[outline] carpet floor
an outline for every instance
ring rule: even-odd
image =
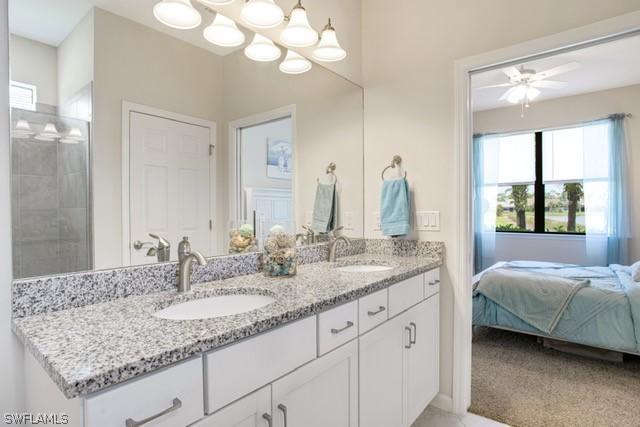
[[[568,354],[545,348],[534,337],[477,326],[474,330],[473,345],[472,397],[471,412],[517,427],[640,427],[640,357],[625,355],[624,363],[607,362]]]

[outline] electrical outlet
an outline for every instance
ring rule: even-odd
[[[354,229],[354,222],[353,217],[354,219],[354,214],[352,211],[348,211],[344,213],[344,230],[347,231],[353,231]]]
[[[380,212],[378,211],[372,213],[372,216],[374,220],[374,224],[373,229],[375,231],[381,231],[381,223]]]
[[[419,231],[440,231],[440,215],[439,211],[417,211],[416,214],[416,229]]]

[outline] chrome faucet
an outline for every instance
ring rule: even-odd
[[[161,236],[150,233],[148,233],[148,236],[159,241],[156,247],[152,242],[143,242],[137,239],[133,244],[133,248],[136,250],[140,250],[145,247],[149,246],[146,256],[156,256],[159,263],[160,262],[166,262],[170,260],[170,242]]]
[[[343,241],[347,246],[351,245],[351,240],[347,237],[343,235],[336,236],[336,232],[340,231],[345,227],[340,227],[331,231],[329,234],[329,249],[328,262],[336,262],[336,253],[337,245],[338,241]]]
[[[187,292],[191,290],[191,284],[192,262],[195,260],[201,267],[207,265],[207,261],[201,253],[197,251],[192,251],[182,257],[184,258],[179,261],[178,284],[178,292],[181,293]]]

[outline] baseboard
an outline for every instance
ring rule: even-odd
[[[441,393],[439,393],[433,400],[430,405],[444,411],[448,412],[452,412],[453,408],[453,402],[452,397]]]

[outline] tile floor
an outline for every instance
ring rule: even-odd
[[[428,407],[421,415],[411,427],[509,427],[506,425],[495,421],[473,414],[469,413],[462,417],[460,417],[433,407]]]

